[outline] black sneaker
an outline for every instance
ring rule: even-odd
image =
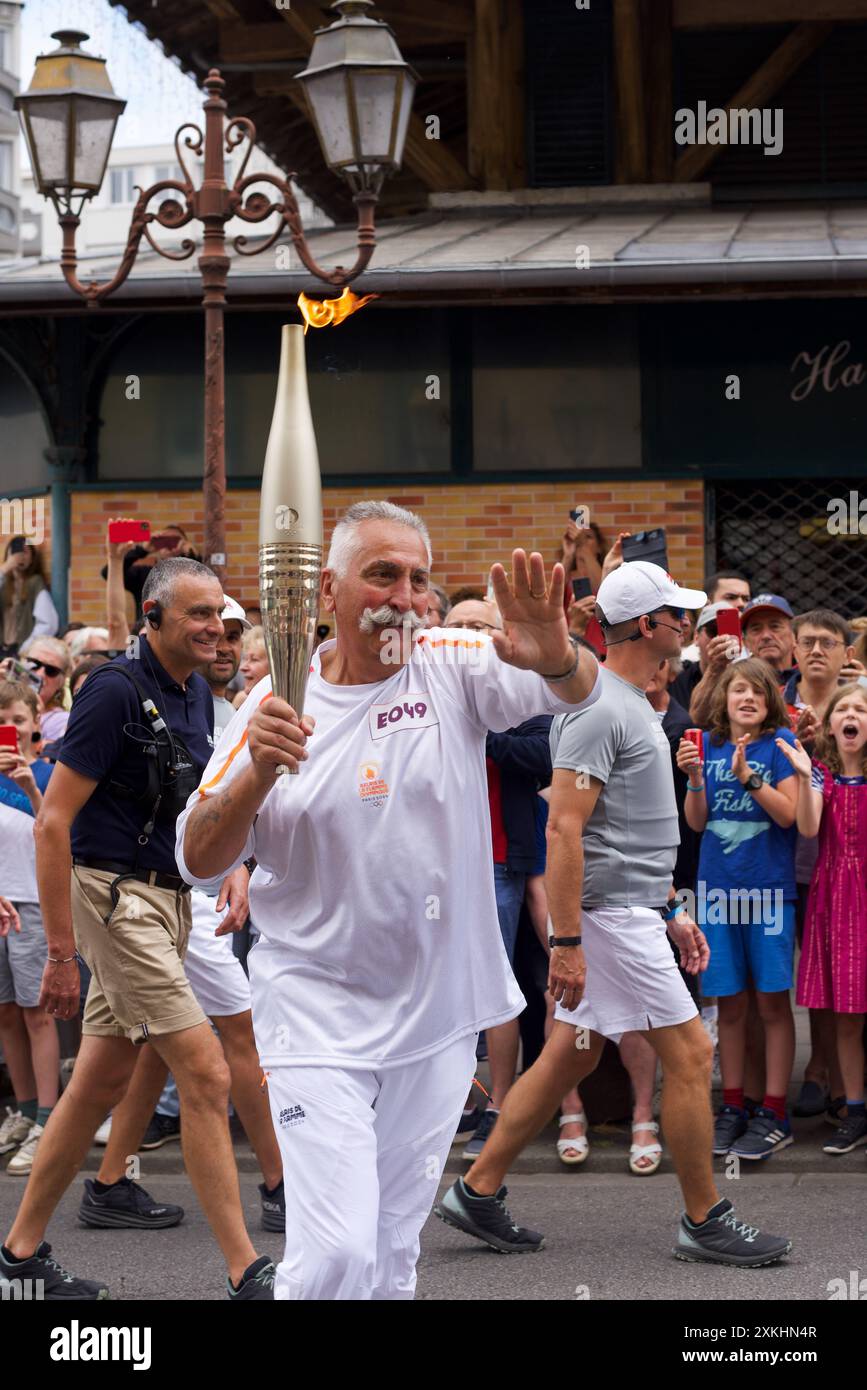
[[[674,1255],[683,1261],[720,1263],[745,1267],[759,1267],[775,1262],[790,1252],[793,1243],[785,1238],[763,1234],[759,1228],[737,1219],[730,1201],[723,1199],[712,1209],[703,1223],[695,1226],[684,1213],[681,1219]]]
[[[747,1110],[735,1106],[723,1105],[715,1118],[713,1144],[713,1155],[718,1156],[727,1155],[732,1145],[745,1131],[749,1122],[749,1116]]]
[[[475,1130],[465,1147],[463,1155],[465,1159],[472,1163],[478,1158],[494,1127],[499,1116],[499,1110],[486,1109],[481,1115]]]
[[[163,1145],[174,1140],[180,1140],[180,1121],[179,1117],[165,1115],[155,1110],[144,1136],[139,1146],[140,1151],[157,1149]]]
[[[184,1210],[180,1206],[156,1203],[146,1191],[134,1181],[124,1177],[112,1185],[107,1192],[100,1194],[96,1192],[93,1179],[84,1179],[84,1195],[79,1210],[79,1220],[88,1227],[101,1228],[121,1228],[160,1229],[175,1226],[184,1219]]]
[[[797,1099],[792,1108],[792,1115],[801,1118],[812,1118],[823,1114],[829,1102],[829,1096],[824,1087],[814,1080],[805,1079],[802,1085]]]
[[[466,1113],[462,1114],[452,1143],[465,1143],[475,1131],[481,1118],[482,1113],[477,1106]]]
[[[261,1301],[274,1299],[274,1286],[276,1267],[269,1257],[261,1256],[246,1269],[239,1286],[236,1290],[227,1276],[227,1290],[229,1299],[237,1301]]]
[[[274,1232],[285,1232],[285,1196],[283,1179],[271,1192],[264,1183],[259,1184],[259,1189],[262,1207],[262,1226],[264,1230]]]
[[[734,1141],[729,1152],[739,1158],[754,1161],[765,1160],[774,1153],[792,1144],[794,1140],[789,1119],[780,1120],[773,1110],[763,1107],[759,1107],[741,1137]]]
[[[823,1147],[823,1152],[837,1155],[850,1152],[860,1145],[867,1144],[867,1119],[864,1115],[856,1114],[842,1120],[834,1136]]]
[[[474,1197],[467,1192],[463,1179],[459,1178],[434,1207],[434,1214],[447,1224],[482,1241],[497,1251],[504,1253],[517,1253],[536,1252],[544,1246],[543,1234],[516,1225],[505,1205],[506,1187],[501,1187],[495,1196]]]
[[[42,1291],[38,1296],[46,1301],[101,1301],[110,1299],[108,1287],[99,1282],[76,1278],[61,1267],[51,1256],[51,1245],[43,1240],[31,1258],[10,1263],[0,1251],[0,1300],[10,1297],[10,1283],[14,1291],[16,1281],[28,1280],[37,1285],[32,1296],[37,1297],[38,1281],[42,1281]]]

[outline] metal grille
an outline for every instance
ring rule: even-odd
[[[829,501],[842,498],[849,505],[855,478],[839,480],[804,479],[787,483],[776,479],[747,484],[708,483],[706,487],[710,570],[718,570],[728,565],[744,572],[751,582],[753,593],[773,593],[787,598],[796,614],[818,607],[828,607],[848,619],[867,614],[867,534],[858,534],[857,501],[867,501],[867,490],[855,491],[855,534],[835,536],[828,531]],[[867,505],[862,514],[862,525],[867,533]]]
[[[606,184],[611,183],[611,0],[594,0],[589,9],[579,11],[562,0],[525,0],[524,10],[527,93],[528,158],[530,187],[549,187]]]

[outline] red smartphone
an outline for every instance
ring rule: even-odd
[[[20,752],[19,751],[18,729],[14,726],[8,725],[0,726],[0,748],[7,748],[16,753]]]
[[[720,608],[716,615],[717,635],[736,638],[740,645],[741,637],[741,624],[739,611],[734,608]]]
[[[136,520],[110,521],[108,528],[108,539],[111,544],[118,544],[131,541],[142,544],[147,543],[150,539],[150,527],[148,522]]]
[[[684,731],[684,736],[687,740],[695,745],[699,754],[699,758],[703,761],[703,731],[698,728],[690,728]]]

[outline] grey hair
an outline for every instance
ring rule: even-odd
[[[426,547],[428,568],[431,564],[432,554],[429,533],[426,525],[421,516],[387,501],[365,501],[351,505],[337,523],[331,537],[326,567],[339,577],[345,576],[358,543],[357,530],[361,523],[370,520],[386,521],[413,528],[421,537]]]
[[[169,606],[174,598],[177,584],[185,578],[217,580],[217,576],[208,566],[186,557],[167,557],[156,564],[149,573],[142,590],[142,604],[149,600],[158,600],[163,607]]]
[[[31,637],[20,649],[19,656],[23,658],[27,657],[36,646],[43,647],[52,652],[56,658],[55,664],[63,670],[67,677],[72,669],[73,660],[69,647],[65,641],[56,637],[40,636]]]
[[[109,637],[109,629],[102,627],[85,627],[74,632],[68,645],[74,662],[79,656],[85,655],[85,648],[88,641],[94,636],[100,637],[106,645]]]

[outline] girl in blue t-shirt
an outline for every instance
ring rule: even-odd
[[[724,1101],[715,1123],[714,1154],[733,1153],[743,1159],[760,1160],[793,1142],[785,1105],[794,1058],[795,1035],[790,993],[793,980],[796,886],[793,864],[796,839],[797,778],[776,741],[795,744],[774,672],[765,662],[752,658],[734,663],[724,674],[715,693],[702,761],[694,744],[684,738],[677,753],[678,766],[689,775],[685,814],[690,828],[702,833],[695,914],[708,939],[712,958],[701,982],[704,995],[718,997],[720,1063]],[[744,1106],[744,1069],[746,1052],[748,991],[753,986],[765,1037],[767,1090],[762,1103],[751,1117]]]

